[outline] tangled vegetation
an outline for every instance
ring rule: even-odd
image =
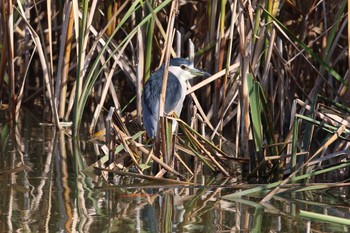
[[[88,131],[93,140],[105,142],[99,148],[106,156],[86,169],[94,169],[155,180],[188,184],[196,182],[196,176],[206,169],[213,173],[218,172],[226,176],[235,176],[238,166],[248,167],[248,180],[270,184],[231,194],[223,198],[236,198],[256,192],[271,191],[261,202],[267,202],[274,194],[288,190],[292,192],[305,190],[304,186],[297,185],[308,183],[310,189],[339,187],[349,185],[349,95],[349,37],[346,31],[348,23],[347,1],[252,1],[170,1],[124,1],[118,0],[86,1],[38,1],[24,6],[21,0],[14,3],[1,1],[0,26],[0,92],[1,108],[11,128],[22,119],[23,108],[29,106],[50,113],[49,122],[76,138]],[[187,57],[195,62],[196,66],[213,74],[207,79],[195,79],[188,90],[188,100],[180,120],[175,116],[167,116],[168,119],[176,119],[180,126],[179,135],[174,145],[171,133],[163,136],[159,146],[151,150],[142,127],[141,114],[141,95],[143,85],[154,70],[170,57]],[[159,175],[151,174],[151,166],[156,163],[160,165]],[[2,140],[12,133],[2,123]],[[333,182],[324,187],[315,182]],[[129,168],[136,168],[139,173],[130,173]]]

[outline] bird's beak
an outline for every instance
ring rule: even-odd
[[[211,74],[202,70],[197,69],[193,67],[187,67],[188,70],[192,75],[197,76],[210,77],[211,75]]]

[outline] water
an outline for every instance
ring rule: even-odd
[[[3,135],[1,143],[0,184],[0,232],[317,232],[349,232],[349,226],[316,221],[299,217],[297,212],[301,209],[350,219],[349,188],[335,189],[331,192],[322,192],[316,193],[308,192],[298,193],[293,196],[280,195],[264,206],[259,204],[262,196],[252,196],[230,201],[221,199],[223,195],[235,192],[237,188],[235,179],[217,179],[210,177],[202,177],[197,186],[181,186],[152,183],[135,178],[115,176],[113,185],[108,184],[99,179],[95,179],[83,172],[86,167],[96,161],[97,155],[91,142],[82,140],[75,145],[65,131],[57,132],[50,126],[40,125],[40,120],[34,118],[24,122],[11,134],[5,132],[6,122],[1,122],[1,131]]]

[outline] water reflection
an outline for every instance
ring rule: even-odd
[[[221,196],[236,191],[232,188],[236,181],[208,179],[204,177],[200,180],[201,186],[194,187],[161,185],[147,182],[134,178],[114,177],[115,184],[110,185],[98,179],[93,179],[82,171],[89,165],[96,161],[96,153],[92,144],[84,141],[75,142],[63,131],[57,132],[49,126],[42,126],[36,120],[18,126],[15,132],[5,134],[1,146],[2,150],[0,168],[0,232],[22,231],[35,232],[180,232],[304,232],[312,231],[325,232],[349,232],[348,226],[312,221],[297,217],[298,209],[326,213],[345,218],[350,218],[349,210],[348,189],[341,190],[343,196],[326,193],[317,193],[306,192],[290,197],[279,196],[266,206],[258,204],[261,197],[249,197],[232,201],[221,200]],[[2,123],[1,130],[7,125]]]

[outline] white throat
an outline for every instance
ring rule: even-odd
[[[181,83],[181,80],[179,79],[188,80],[193,78],[197,75],[194,75],[186,70],[185,70],[178,66],[169,66],[169,71],[175,75],[180,81]],[[182,78],[179,78],[180,77]]]

